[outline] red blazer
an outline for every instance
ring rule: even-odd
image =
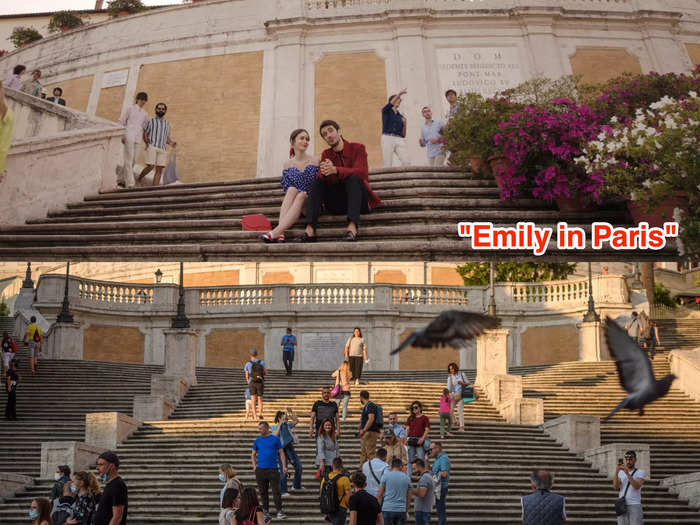
[[[368,205],[371,210],[382,205],[382,201],[371,188],[369,181],[368,167],[366,150],[364,145],[360,143],[355,143],[344,140],[344,146],[342,151],[337,152],[330,148],[323,151],[321,157],[321,161],[328,159],[335,165],[339,173],[323,177],[319,169],[317,174],[317,178],[322,178],[331,182],[336,183],[341,181],[352,175],[355,175],[360,178],[367,189],[369,194]]]

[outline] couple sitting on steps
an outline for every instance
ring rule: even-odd
[[[309,133],[303,129],[294,130],[290,137],[290,159],[285,163],[281,182],[285,192],[277,227],[260,238],[266,242],[271,243],[285,242],[284,232],[295,224],[305,207],[306,229],[297,242],[315,242],[317,238],[317,226],[323,207],[327,213],[338,215],[347,214],[348,223],[342,239],[350,242],[358,240],[358,226],[361,213],[367,213],[381,205],[381,201],[369,184],[367,153],[363,144],[350,142],[342,137],[338,123],[331,120],[324,120],[319,127],[320,134],[330,147],[323,152],[320,158],[307,154],[310,138]]]

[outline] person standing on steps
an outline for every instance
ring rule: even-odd
[[[430,422],[427,416],[423,415],[423,404],[419,401],[414,401],[411,405],[411,413],[407,420],[407,448],[408,462],[407,469],[409,477],[411,476],[411,466],[415,458],[425,459],[425,453],[427,445],[426,441],[430,428]]]
[[[435,483],[432,474],[426,467],[425,461],[419,458],[415,458],[412,465],[412,470],[418,474],[419,478],[416,488],[411,491],[414,502],[414,510],[416,525],[429,525],[431,512],[435,497]]]
[[[318,472],[320,478],[331,472],[333,460],[339,456],[339,444],[333,423],[330,419],[326,419],[322,423],[319,430],[317,441],[317,455],[316,462],[319,468]]]
[[[345,360],[349,361],[352,376],[351,380],[355,381],[355,385],[359,385],[363,367],[363,361],[368,363],[367,346],[362,336],[361,329],[358,327],[354,327],[353,334],[347,341],[345,347]]]
[[[13,69],[12,73],[8,74],[4,82],[5,87],[13,90],[20,91],[22,86],[22,81],[21,77],[26,70],[26,66],[17,64]]]
[[[550,491],[552,486],[552,476],[547,470],[534,470],[530,478],[531,485],[533,492],[530,494],[521,498],[522,518],[523,525],[562,525],[566,520],[565,501],[563,497]]]
[[[387,450],[383,448],[377,448],[376,457],[368,460],[362,464],[362,472],[366,478],[366,483],[365,490],[374,497],[376,497],[378,492],[381,480],[384,472],[389,470],[389,465],[387,462]]]
[[[297,426],[299,420],[290,406],[285,411],[278,411],[275,417],[275,424],[272,428],[272,434],[280,438],[283,450],[287,459],[293,466],[295,471],[292,489],[288,490],[287,476],[283,475],[281,463],[279,467],[281,475],[280,480],[280,490],[283,497],[293,490],[297,491],[301,490],[302,470],[302,466],[294,447],[295,438],[292,429]]]
[[[28,346],[30,361],[30,367],[33,375],[36,375],[37,369],[37,360],[42,351],[42,347],[43,337],[41,328],[36,323],[36,316],[31,316],[30,321],[25,334],[24,341]]]
[[[370,397],[370,393],[366,390],[360,391],[360,401],[363,407],[360,424],[358,428],[358,436],[361,441],[361,447],[360,464],[362,464],[376,455],[376,444],[383,426],[383,411],[381,406],[373,402],[369,401]]]
[[[55,483],[52,488],[51,495],[51,501],[55,500],[60,497],[63,491],[63,487],[66,483],[71,481],[71,468],[67,465],[58,465],[54,474]]]
[[[345,525],[348,509],[348,503],[351,493],[351,484],[343,466],[342,458],[338,456],[332,461],[332,471],[325,474],[320,485],[320,494],[322,507],[327,504],[332,507],[326,516],[326,520],[333,525]],[[326,483],[330,484],[335,490],[337,494],[329,494],[329,500],[332,495],[334,500],[332,506],[328,500],[324,500],[324,487]]]
[[[246,364],[244,368],[246,382],[248,383],[250,392],[253,420],[258,419],[263,420],[263,406],[264,378],[267,373],[265,362],[257,358],[258,353],[256,349],[249,349],[250,360]]]
[[[407,122],[406,117],[399,112],[402,96],[407,93],[407,89],[403,89],[398,93],[390,96],[387,103],[381,110],[382,118],[382,131],[381,142],[383,157],[383,167],[392,167],[394,154],[398,157],[401,166],[409,166],[409,161],[407,147],[405,139],[406,135],[406,126]]]
[[[336,397],[336,401],[340,407],[342,401],[342,421],[345,421],[347,417],[348,406],[351,395],[351,384],[350,386],[351,375],[350,366],[348,361],[344,360],[340,367],[331,374],[335,379],[335,385],[340,386],[341,392],[340,397]]]
[[[41,84],[39,80],[42,74],[38,68],[32,71],[32,77],[26,80],[22,83],[21,90],[23,92],[36,97],[41,97],[42,89]]]
[[[448,375],[446,387],[450,394],[451,403],[450,406],[450,412],[452,420],[452,427],[456,426],[454,418],[454,409],[457,408],[460,433],[464,431],[464,403],[461,388],[472,385],[464,372],[460,372],[457,364],[453,362],[448,365]]]
[[[53,90],[53,96],[46,99],[47,101],[52,102],[58,105],[66,106],[66,101],[62,97],[63,92],[62,88],[56,86]]]
[[[401,459],[403,465],[407,466],[407,448],[403,442],[399,440],[391,429],[387,429],[384,434],[384,447],[386,448],[387,456],[387,463],[390,463],[394,457]]]
[[[639,343],[640,335],[641,331],[641,327],[637,311],[633,311],[631,315],[632,319],[626,324],[624,328],[627,332],[630,337],[637,343]]]
[[[656,346],[661,344],[659,337],[659,330],[656,321],[652,320],[651,319],[649,329],[649,336],[646,342],[649,353],[650,360],[653,360],[655,355],[655,350]]]
[[[407,509],[410,504],[411,492],[411,480],[403,471],[403,464],[397,457],[391,463],[391,470],[384,473],[380,483],[377,499],[381,504],[384,521],[385,525],[405,525]]]
[[[167,157],[166,146],[170,144],[173,148],[178,144],[170,138],[171,128],[169,123],[164,117],[167,111],[167,105],[161,102],[156,105],[155,110],[156,116],[147,121],[143,131],[143,136],[146,152],[146,165],[138,177],[137,182],[140,181],[155,167],[155,174],[153,182],[153,186],[158,186],[160,183],[160,177],[166,165]]]
[[[123,480],[119,475],[118,471],[120,463],[118,456],[113,451],[106,451],[99,456],[97,462],[97,470],[102,478],[101,480],[104,485],[104,489],[94,516],[93,525],[125,525],[127,522],[128,504],[128,491],[127,486]]]
[[[641,490],[646,477],[646,473],[644,469],[638,469],[635,467],[637,458],[635,450],[628,450],[624,456],[624,461],[618,460],[615,476],[613,482],[614,489],[618,491],[618,498],[624,498],[625,500],[627,509],[625,513],[617,516],[617,525],[642,525],[644,521],[643,514],[641,496]]]
[[[281,182],[285,195],[281,206],[277,227],[259,237],[266,243],[276,243],[285,242],[284,233],[296,223],[305,207],[319,169],[319,157],[306,153],[310,142],[309,132],[301,128],[293,131],[290,136],[290,159],[284,163]]]
[[[430,107],[426,106],[422,108],[422,114],[425,120],[421,130],[421,136],[419,140],[420,147],[426,147],[428,164],[430,166],[443,166],[445,163],[445,155],[443,149],[442,137],[441,132],[445,124],[442,120],[435,121],[432,117],[432,111]]]
[[[310,418],[310,423],[309,436],[317,442],[320,427],[325,420],[331,420],[336,430],[336,436],[340,438],[340,428],[338,416],[338,404],[331,400],[330,395],[331,390],[328,386],[321,389],[321,399],[316,401],[312,407]],[[318,455],[319,451],[317,447],[316,454]]]
[[[270,428],[267,422],[263,421],[258,424],[260,435],[254,442],[251,454],[251,460],[264,511],[269,516],[269,492],[271,488],[277,513],[277,519],[285,519],[286,515],[282,508],[282,500],[280,490],[280,473],[278,469],[278,455],[282,466],[283,475],[287,475],[286,459],[280,439],[270,433]]]
[[[292,333],[292,328],[287,328],[286,333],[282,338],[281,345],[283,348],[283,362],[287,375],[291,377],[296,344],[297,346],[297,339]]]
[[[389,423],[388,429],[392,431],[395,437],[400,441],[402,445],[406,445],[407,436],[405,427],[398,423],[398,412],[391,412],[388,419]]]
[[[243,486],[240,480],[238,479],[236,471],[232,465],[228,463],[220,464],[218,478],[224,484],[220,492],[220,507],[223,503],[224,492],[228,489],[235,489],[239,492],[242,490]]]
[[[436,509],[438,520],[438,525],[446,525],[446,499],[449,483],[451,466],[449,458],[442,448],[442,443],[438,441],[433,441],[430,446],[430,455],[435,458],[431,469],[433,474],[439,478],[441,483],[439,496],[436,500]]]
[[[351,479],[352,494],[349,500],[349,525],[383,525],[384,523],[380,505],[375,496],[365,490],[367,478],[362,472],[357,471],[352,474]]]
[[[5,377],[5,384],[7,393],[7,397],[5,411],[5,420],[17,420],[16,405],[16,391],[18,383],[21,381],[21,376],[17,371],[20,362],[16,359],[14,359],[10,362],[10,366]]]
[[[123,166],[118,175],[117,187],[134,187],[134,166],[137,150],[142,141],[143,131],[148,119],[148,115],[143,108],[148,99],[147,93],[143,92],[139,92],[136,96],[134,104],[124,110],[119,119],[118,123],[126,128],[125,133],[121,140],[124,148]]]
[[[8,370],[10,366],[10,363],[15,356],[17,351],[17,345],[13,338],[5,331],[3,334],[2,342],[0,343],[0,347],[2,351],[2,355],[3,377],[5,377]]]
[[[346,141],[341,133],[339,124],[331,120],[324,120],[319,127],[320,134],[330,147],[322,152],[318,173],[314,180],[310,196],[307,200],[306,215],[306,229],[297,242],[307,243],[317,241],[317,229],[318,221],[323,209],[330,214],[347,216],[348,222],[342,240],[352,242],[358,240],[358,230],[361,213],[368,213],[383,203],[370,187],[366,148],[363,144]]]

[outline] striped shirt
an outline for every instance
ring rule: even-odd
[[[144,129],[147,136],[149,144],[162,149],[166,149],[166,145],[170,132],[170,125],[168,121],[163,118],[153,117],[147,121],[147,123]]]

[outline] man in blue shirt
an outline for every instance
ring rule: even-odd
[[[407,439],[406,429],[398,423],[398,415],[395,411],[389,414],[388,420],[389,422],[388,429],[392,430],[397,439],[404,445],[406,445]]]
[[[284,335],[281,341],[281,345],[283,348],[283,361],[287,376],[292,375],[292,369],[294,357],[295,347],[297,345],[297,341],[296,337],[292,333],[292,329],[287,327],[286,335]]]
[[[433,166],[443,166],[445,163],[445,155],[443,151],[443,147],[441,131],[445,124],[443,121],[434,121],[432,118],[432,112],[430,107],[426,106],[422,108],[422,114],[425,119],[425,123],[422,127],[419,142],[420,146],[427,148],[428,165]]]
[[[382,109],[382,134],[381,141],[383,156],[383,167],[391,167],[393,164],[393,155],[396,154],[402,166],[407,166],[409,162],[405,139],[406,133],[406,118],[399,111],[399,107],[401,102],[401,98],[407,91],[404,89],[397,94],[390,96],[388,102]]]
[[[246,381],[249,386],[253,419],[264,419],[263,410],[264,377],[267,372],[264,361],[257,359],[257,349],[249,350],[250,360],[245,364],[244,369]]]
[[[446,496],[448,491],[448,487],[450,474],[450,462],[449,458],[443,450],[441,442],[437,441],[433,441],[430,446],[430,450],[431,456],[435,458],[432,468],[432,472],[438,475],[441,481],[440,497],[436,501],[436,507],[438,518],[438,525],[446,525]]]
[[[251,460],[265,513],[269,515],[269,489],[271,488],[277,512],[277,519],[285,519],[286,515],[282,509],[282,501],[280,489],[280,473],[278,469],[277,455],[279,455],[282,467],[283,475],[287,474],[286,460],[285,455],[280,439],[270,433],[270,428],[268,422],[262,421],[258,427],[260,435],[254,442],[251,454]]]
[[[410,478],[402,472],[403,466],[402,461],[398,458],[394,458],[391,463],[391,471],[385,471],[381,478],[379,490],[377,494],[377,500],[381,503],[383,516],[385,525],[405,525],[406,514],[410,500],[411,484]]]

